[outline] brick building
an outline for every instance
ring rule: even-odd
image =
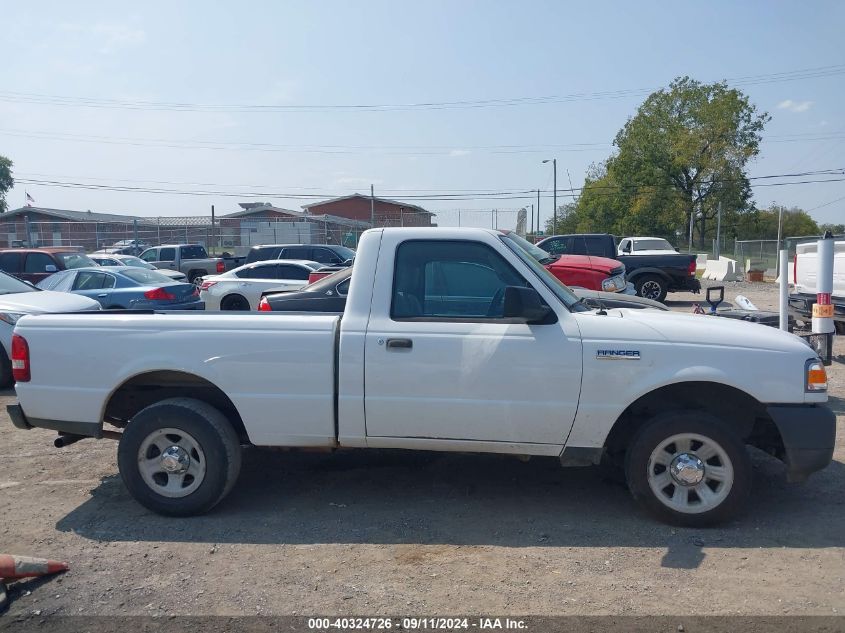
[[[432,221],[434,214],[417,205],[376,197],[371,209],[371,197],[356,193],[351,195],[305,205],[301,207],[310,215],[331,215],[370,223],[374,214],[375,226],[436,226]]]

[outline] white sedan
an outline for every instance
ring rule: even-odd
[[[309,273],[325,265],[317,262],[305,260],[265,260],[244,265],[219,275],[205,276],[201,280],[200,295],[205,304],[207,310],[257,310],[262,294],[270,291],[279,292],[299,290],[308,284]]]

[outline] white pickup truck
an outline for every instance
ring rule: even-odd
[[[208,511],[231,491],[239,472],[242,446],[405,449],[497,453],[558,458],[565,467],[603,463],[623,474],[634,497],[659,518],[684,525],[708,525],[725,519],[744,507],[752,485],[747,443],[783,459],[789,479],[800,480],[832,461],[836,418],[826,405],[826,373],[814,351],[795,335],[746,322],[652,310],[590,309],[531,256],[532,245],[515,235],[480,229],[389,228],[369,230],[362,235],[344,314],[92,314],[25,316],[17,322],[11,354],[19,404],[7,408],[16,427],[57,429],[59,446],[86,437],[119,437],[118,466],[128,490],[144,506],[166,515],[190,515]]]

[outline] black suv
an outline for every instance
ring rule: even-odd
[[[278,259],[293,259],[314,261],[327,265],[349,265],[356,252],[346,247],[338,245],[282,244],[278,245],[265,245],[255,246],[251,248],[244,263],[247,264],[258,261]]]

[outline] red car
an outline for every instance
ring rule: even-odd
[[[627,294],[634,294],[633,286],[629,287],[626,278],[626,270],[624,264],[610,258],[586,255],[553,255],[515,234],[509,232],[511,238],[519,242],[521,246],[543,265],[558,279],[570,287],[579,287],[591,290],[609,292],[623,292]]]

